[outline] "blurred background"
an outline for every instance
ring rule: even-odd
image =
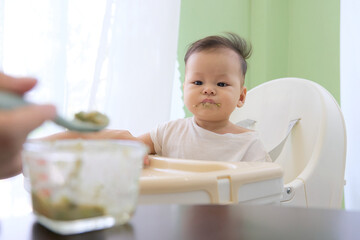
[[[360,165],[357,160],[359,156],[360,110],[356,104],[360,101],[358,92],[360,76],[360,31],[358,27],[360,4],[357,0],[174,0],[109,0],[105,1],[87,0],[0,0],[0,71],[17,76],[33,76],[39,79],[37,87],[26,96],[30,101],[55,103],[59,112],[71,118],[77,111],[98,110],[108,115],[111,120],[110,128],[128,129],[135,135],[145,133],[161,122],[190,116],[182,101],[182,84],[184,76],[184,56],[188,45],[194,41],[209,35],[234,32],[251,42],[253,46],[253,54],[249,61],[249,68],[245,84],[248,90],[269,80],[285,77],[296,77],[308,79],[324,86],[335,98],[341,106],[347,126],[348,144],[345,195],[345,209],[360,210]],[[11,192],[23,185],[18,178],[0,181],[1,201],[11,203],[14,208],[23,201],[24,197],[11,197]],[[51,123],[47,123],[32,133],[30,137],[40,137],[63,130]],[[7,210],[0,207],[0,216],[6,215]]]

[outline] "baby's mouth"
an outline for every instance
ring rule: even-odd
[[[206,100],[202,101],[202,102],[192,106],[195,107],[200,107],[209,108],[214,106],[219,107],[221,107],[221,103],[216,103],[212,100]]]

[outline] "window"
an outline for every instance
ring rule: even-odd
[[[91,0],[56,0],[52,1],[40,0],[0,0],[0,70],[12,75],[34,76],[40,80],[38,86],[25,97],[32,101],[44,103],[55,103],[59,112],[70,119],[78,111],[98,110],[108,115],[111,121],[109,128],[126,129],[137,135],[147,132],[161,122],[184,116],[179,75],[177,69],[176,60],[180,4],[180,0],[156,0],[152,1],[142,0],[109,0],[105,1]],[[63,130],[49,122],[31,134],[34,138]],[[2,193],[11,193],[20,184],[18,178],[0,181]]]

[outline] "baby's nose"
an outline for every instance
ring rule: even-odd
[[[216,93],[214,89],[209,87],[206,87],[204,88],[202,93],[206,95],[215,95]]]

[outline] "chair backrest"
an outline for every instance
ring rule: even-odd
[[[297,178],[303,181],[307,189],[307,195],[314,191],[318,191],[323,186],[328,193],[326,197],[334,203],[336,198],[336,206],[341,199],[344,180],[346,141],[345,126],[341,111],[336,101],[329,92],[318,84],[308,80],[295,78],[283,78],[264,83],[254,88],[248,92],[244,106],[234,111],[230,119],[234,123],[244,119],[252,119],[256,121],[252,128],[259,132],[266,148],[269,151],[279,144],[287,133],[289,122],[294,119],[300,118],[299,122],[295,125],[285,144],[281,153],[275,162],[280,164],[284,170],[284,184],[290,183]]]

